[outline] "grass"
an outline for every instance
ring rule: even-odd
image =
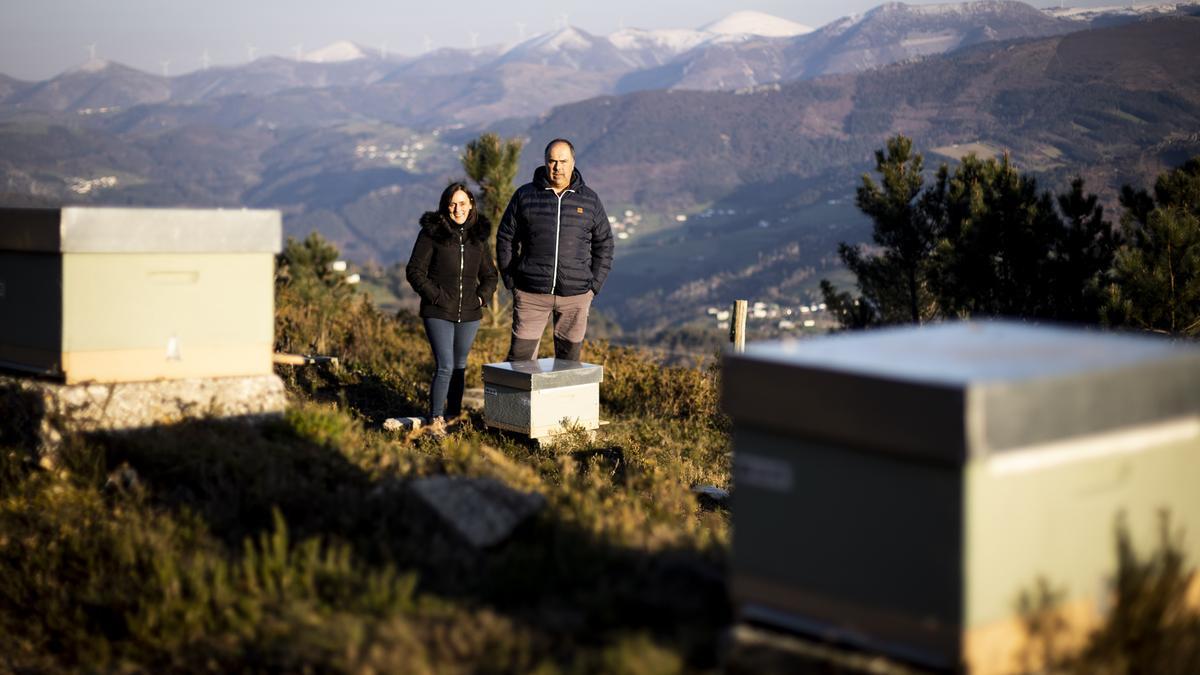
[[[290,244],[281,260],[277,297],[277,347],[290,351],[322,351],[343,357],[339,370],[326,367],[280,370],[295,402],[281,419],[256,426],[206,419],[123,434],[70,434],[52,462],[39,461],[21,441],[0,449],[0,672],[178,672],[629,673],[718,672],[724,633],[734,618],[726,584],[730,535],[728,512],[701,505],[690,491],[695,484],[730,488],[728,422],[718,412],[716,370],[661,367],[636,349],[589,343],[584,358],[604,365],[603,416],[612,421],[595,440],[578,430],[542,447],[487,430],[477,416],[465,416],[446,438],[382,431],[384,417],[420,413],[431,361],[419,321],[410,314],[382,315],[363,297],[322,272],[337,254],[316,238]],[[546,505],[507,540],[481,551],[461,539],[415,495],[413,482],[428,476],[489,477],[515,490],[542,494]],[[1137,611],[1116,613],[1122,623],[1082,657],[1093,672],[1135,672],[1108,668],[1157,636]],[[1174,597],[1182,572],[1175,557],[1163,563],[1132,565],[1127,588],[1156,588],[1154,599]],[[500,359],[508,343],[505,330],[483,329],[470,359],[469,384],[479,384],[481,363]],[[1169,604],[1173,639],[1194,648],[1194,620]],[[814,656],[811,673],[860,672]]]
[[[305,666],[353,671],[456,672],[589,671],[652,646],[664,664],[712,665],[713,636],[728,619],[723,580],[728,528],[723,514],[702,511],[686,488],[690,481],[720,479],[706,458],[723,458],[725,448],[685,422],[669,429],[636,423],[614,432],[598,448],[579,435],[539,450],[467,426],[440,443],[426,436],[396,438],[373,430],[345,408],[301,402],[277,423],[258,428],[212,421],[117,436],[75,439],[53,472],[32,467],[16,450],[5,454],[0,550],[0,649],[11,669],[90,670],[295,670]],[[549,506],[509,542],[480,552],[457,540],[413,498],[408,485],[415,477],[437,474],[493,477],[517,489],[539,491]]]
[[[729,537],[727,513],[702,509],[689,488],[699,483],[729,487],[728,441],[716,409],[714,372],[658,368],[632,350],[591,344],[586,357],[605,364],[604,415],[614,422],[597,439],[573,432],[546,448],[488,431],[477,417],[466,418],[447,439],[383,432],[382,418],[421,410],[431,362],[421,325],[412,315],[384,316],[360,295],[322,277],[325,245],[316,239],[291,246],[280,268],[277,319],[279,348],[339,354],[343,367],[281,370],[295,402],[283,419],[257,427],[212,419],[121,434],[83,434],[70,437],[52,464],[37,463],[26,446],[0,450],[0,671],[95,672],[225,672],[232,671],[664,673],[715,669],[719,634],[731,619],[724,579]],[[480,551],[459,539],[414,494],[412,482],[431,475],[486,477],[544,496],[547,505],[508,540]],[[508,339],[502,331],[483,330],[468,375],[477,385],[481,363],[499,359]]]

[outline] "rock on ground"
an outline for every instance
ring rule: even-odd
[[[515,490],[495,479],[441,476],[417,479],[411,486],[413,492],[468,543],[475,548],[486,548],[506,540],[520,524],[537,513],[546,504],[543,495]]]

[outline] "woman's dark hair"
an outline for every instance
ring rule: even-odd
[[[469,188],[462,182],[453,182],[444,190],[440,197],[438,211],[448,223],[452,223],[449,212],[449,204],[455,193],[460,191],[466,194],[472,209],[463,225],[469,226],[476,222],[478,209],[477,209],[475,197]]]

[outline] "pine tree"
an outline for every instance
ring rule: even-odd
[[[1057,197],[1039,189],[1036,179],[1019,171],[1007,157],[983,159],[967,154],[953,171],[943,163],[928,186],[924,183],[921,156],[912,152],[912,141],[900,135],[888,141],[886,149],[876,152],[876,169],[882,178],[880,185],[865,174],[857,195],[857,205],[874,220],[873,240],[880,252],[876,255],[842,242],[838,254],[855,276],[861,294],[857,299],[824,281],[821,288],[826,302],[845,327],[857,328],[881,323],[920,322],[939,317],[985,317],[1000,316],[1095,322],[1099,317],[1118,240],[1095,195],[1086,194],[1082,180],[1076,179],[1067,193]]]
[[[1085,194],[1083,178],[1076,178],[1072,182],[1070,191],[1057,197],[1057,201],[1063,224],[1063,230],[1055,248],[1051,252],[1052,318],[1065,321],[1095,322],[1100,318],[1107,289],[1111,284],[1115,254],[1122,238],[1104,218],[1104,210],[1095,194]]]
[[[968,154],[952,175],[945,169],[939,171],[935,183],[921,203],[940,235],[930,268],[930,286],[943,312],[950,316],[1005,316],[1046,317],[1054,314],[1049,254],[1057,247],[1062,225],[1053,208],[1053,199],[1049,193],[1039,193],[1035,179],[1019,172],[1007,158],[982,160]]]
[[[314,231],[300,242],[289,236],[282,251],[276,258],[276,291],[278,296],[295,299],[288,305],[297,309],[293,312],[276,312],[276,335],[299,335],[306,331],[296,329],[297,325],[312,325],[312,343],[303,345],[276,345],[285,350],[297,349],[318,354],[327,353],[333,319],[355,294],[355,288],[345,282],[345,275],[334,270],[333,264],[339,255],[338,249]]]
[[[1017,170],[1008,157],[982,160],[968,154],[952,175],[944,165],[921,199],[921,206],[939,238],[929,270],[931,291],[946,316],[1003,316],[1091,323],[1098,321],[1118,239],[1095,195],[1085,193],[1083,180],[1074,180],[1069,191],[1055,198],[1049,191],[1039,191],[1036,179]]]
[[[503,213],[515,189],[514,182],[519,166],[519,158],[524,142],[519,139],[502,140],[498,134],[488,132],[467,143],[461,162],[466,173],[479,187],[479,206],[481,213],[489,219],[491,226],[488,242],[489,255],[495,256],[496,233]],[[487,313],[490,325],[499,325],[507,313],[500,301],[500,292],[498,287],[494,294]]]
[[[1153,198],[1143,190],[1135,190],[1127,186],[1122,191],[1121,202],[1125,210],[1122,220],[1129,242],[1117,255],[1114,271],[1114,285],[1107,309],[1108,322],[1160,332],[1193,337],[1200,334],[1200,156],[1157,178]]]
[[[876,151],[876,169],[882,181],[877,184],[869,174],[864,174],[856,195],[856,205],[874,221],[873,242],[882,250],[878,255],[866,254],[861,248],[843,243],[839,244],[839,256],[855,275],[861,296],[855,302],[848,294],[840,293],[827,281],[821,284],[827,306],[837,308],[846,325],[857,327],[879,323],[921,322],[931,317],[933,308],[926,281],[926,266],[934,242],[929,224],[915,202],[924,184],[922,155],[913,153],[912,140],[901,135],[888,139],[885,150]]]
[[[488,132],[467,143],[461,162],[466,173],[478,186],[481,213],[491,221],[492,228],[489,238],[489,247],[494,256],[495,238],[500,219],[515,189],[514,182],[518,171],[520,154],[523,147],[523,141],[519,139],[502,140],[498,134]]]
[[[850,329],[859,329],[866,328],[879,323],[877,309],[858,298],[853,297],[849,292],[839,292],[829,279],[821,279],[820,286],[828,311],[836,317],[842,327]]]

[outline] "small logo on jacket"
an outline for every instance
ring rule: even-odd
[[[577,213],[581,214],[584,213],[584,208],[580,207],[577,207]]]

